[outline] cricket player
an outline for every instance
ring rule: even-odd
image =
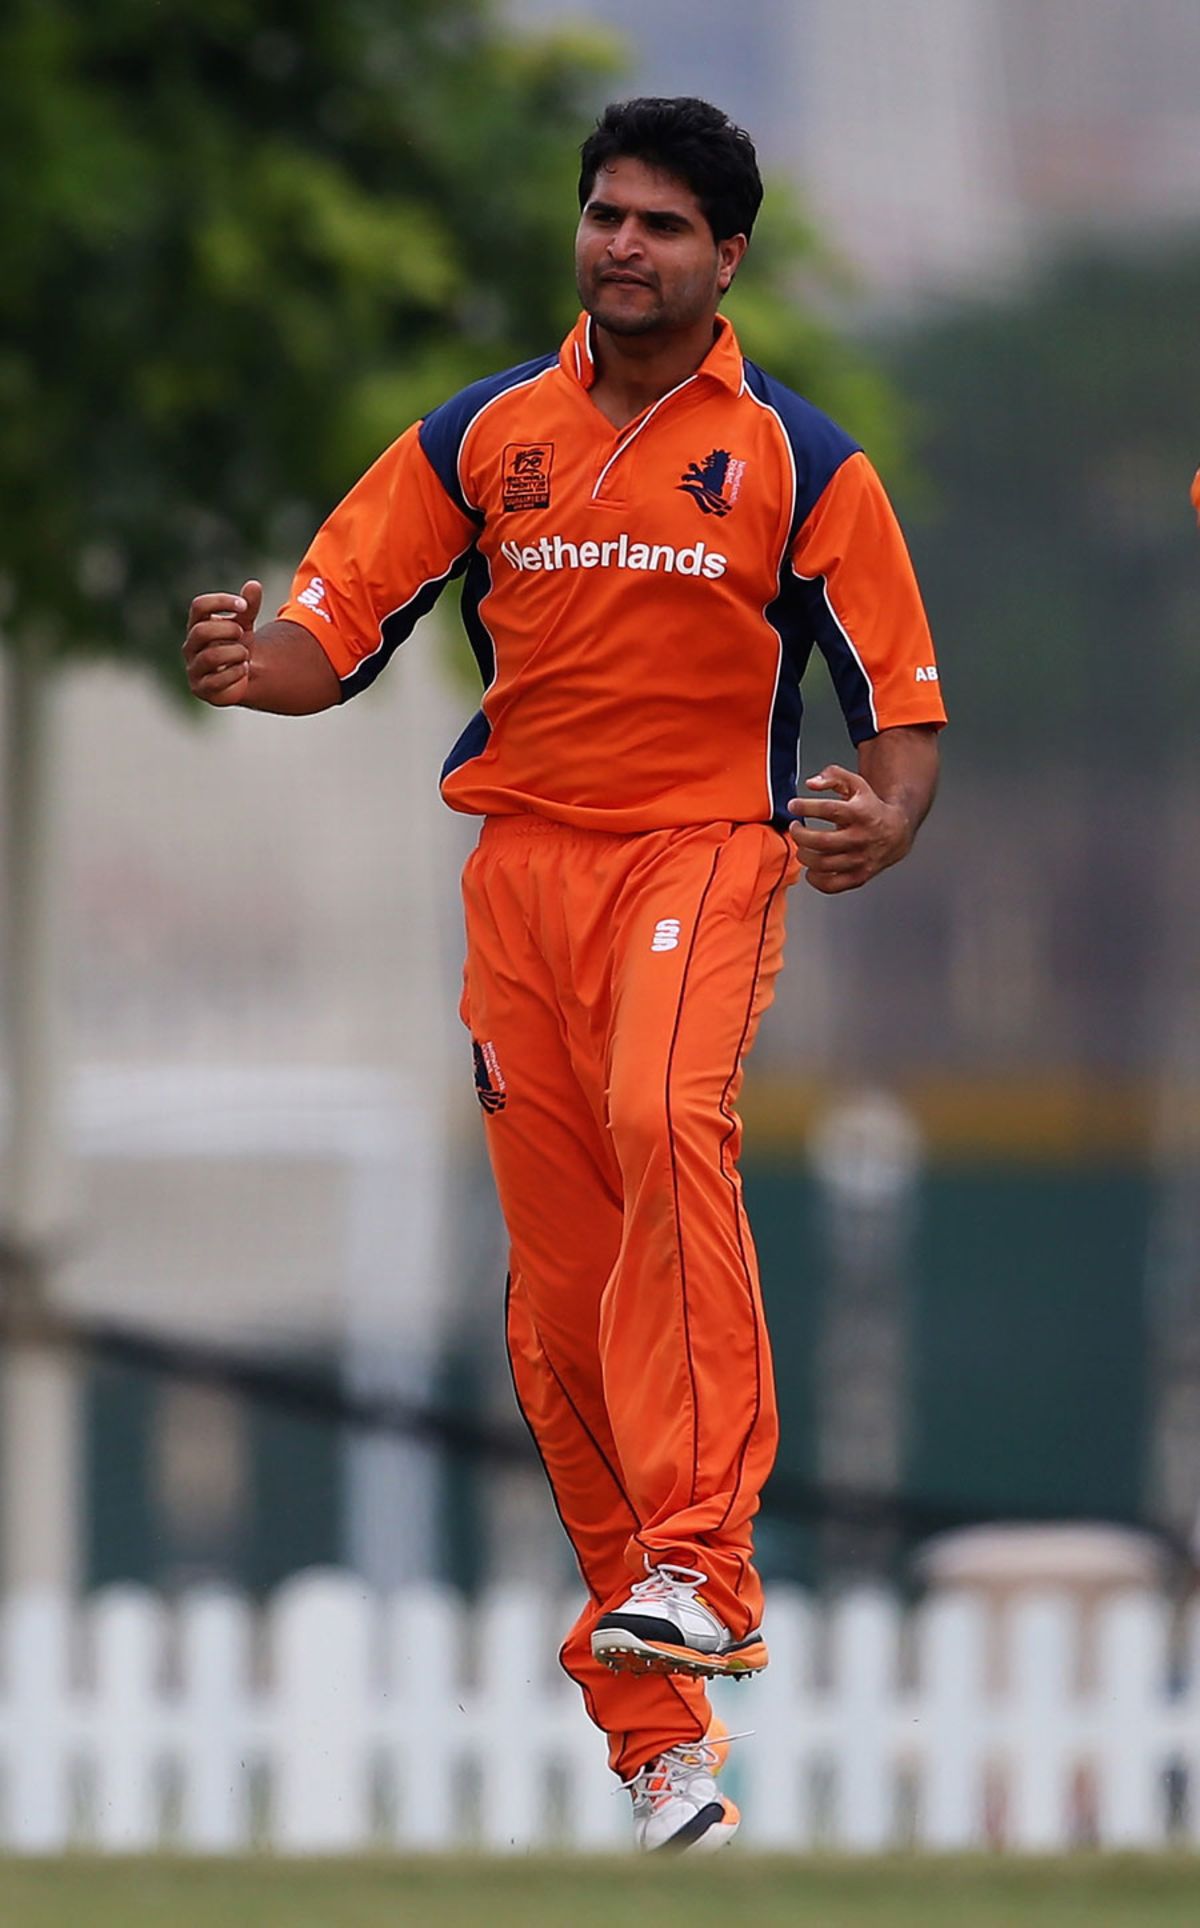
[[[752,142],[721,113],[696,99],[641,99],[609,106],[583,147],[575,266],[582,314],[559,349],[470,385],[398,436],[319,529],[277,619],[260,624],[261,585],[194,599],[184,650],[191,691],[210,704],[305,715],[365,691],[452,577],[463,576],[462,616],[485,684],[480,708],[449,753],[441,781],[446,802],[482,826],[464,876],[467,952],[462,1008],[499,1196],[511,1244],[506,1333],[516,1396],[539,1451],[589,1597],[560,1654],[632,1795],[636,1840],[644,1849],[721,1847],[740,1819],[716,1783],[727,1744],[705,1697],[709,1677],[751,1675],[767,1665],[751,1525],[778,1440],[771,1358],[738,1169],[742,1070],[783,959],[785,897],[797,878],[827,896],[859,888],[905,857],[934,796],[942,702],[931,639],[902,535],[870,460],[837,425],[744,357],[720,306],[747,249],[763,193]],[[797,783],[802,678],[814,644],[831,672],[858,762]]]

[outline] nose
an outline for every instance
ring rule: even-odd
[[[614,260],[627,261],[641,253],[641,238],[636,218],[631,215],[623,220],[615,232],[610,236],[607,251]]]

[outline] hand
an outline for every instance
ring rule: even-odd
[[[884,869],[901,860],[911,847],[915,830],[905,810],[879,797],[863,776],[833,764],[805,782],[808,790],[823,793],[817,797],[798,796],[789,803],[789,814],[801,820],[790,825],[790,833],[805,867],[806,882],[826,895],[859,888]],[[807,814],[828,822],[833,828],[813,828],[802,821]]]
[[[233,706],[244,701],[250,686],[250,647],[263,596],[262,584],[254,579],[244,583],[240,596],[222,592],[199,595],[191,603],[183,651],[189,688],[196,697],[218,707]]]

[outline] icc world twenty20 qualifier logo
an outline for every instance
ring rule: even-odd
[[[554,451],[553,443],[508,445],[504,449],[502,479],[502,507],[505,512],[543,509],[550,506],[551,496],[550,482]]]

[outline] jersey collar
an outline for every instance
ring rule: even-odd
[[[736,395],[743,385],[743,358],[731,323],[722,315],[717,315],[717,336],[696,373],[711,376]],[[563,343],[559,353],[559,363],[566,375],[585,389],[590,389],[597,377],[593,350],[593,323],[586,312],[580,315],[574,327]]]

